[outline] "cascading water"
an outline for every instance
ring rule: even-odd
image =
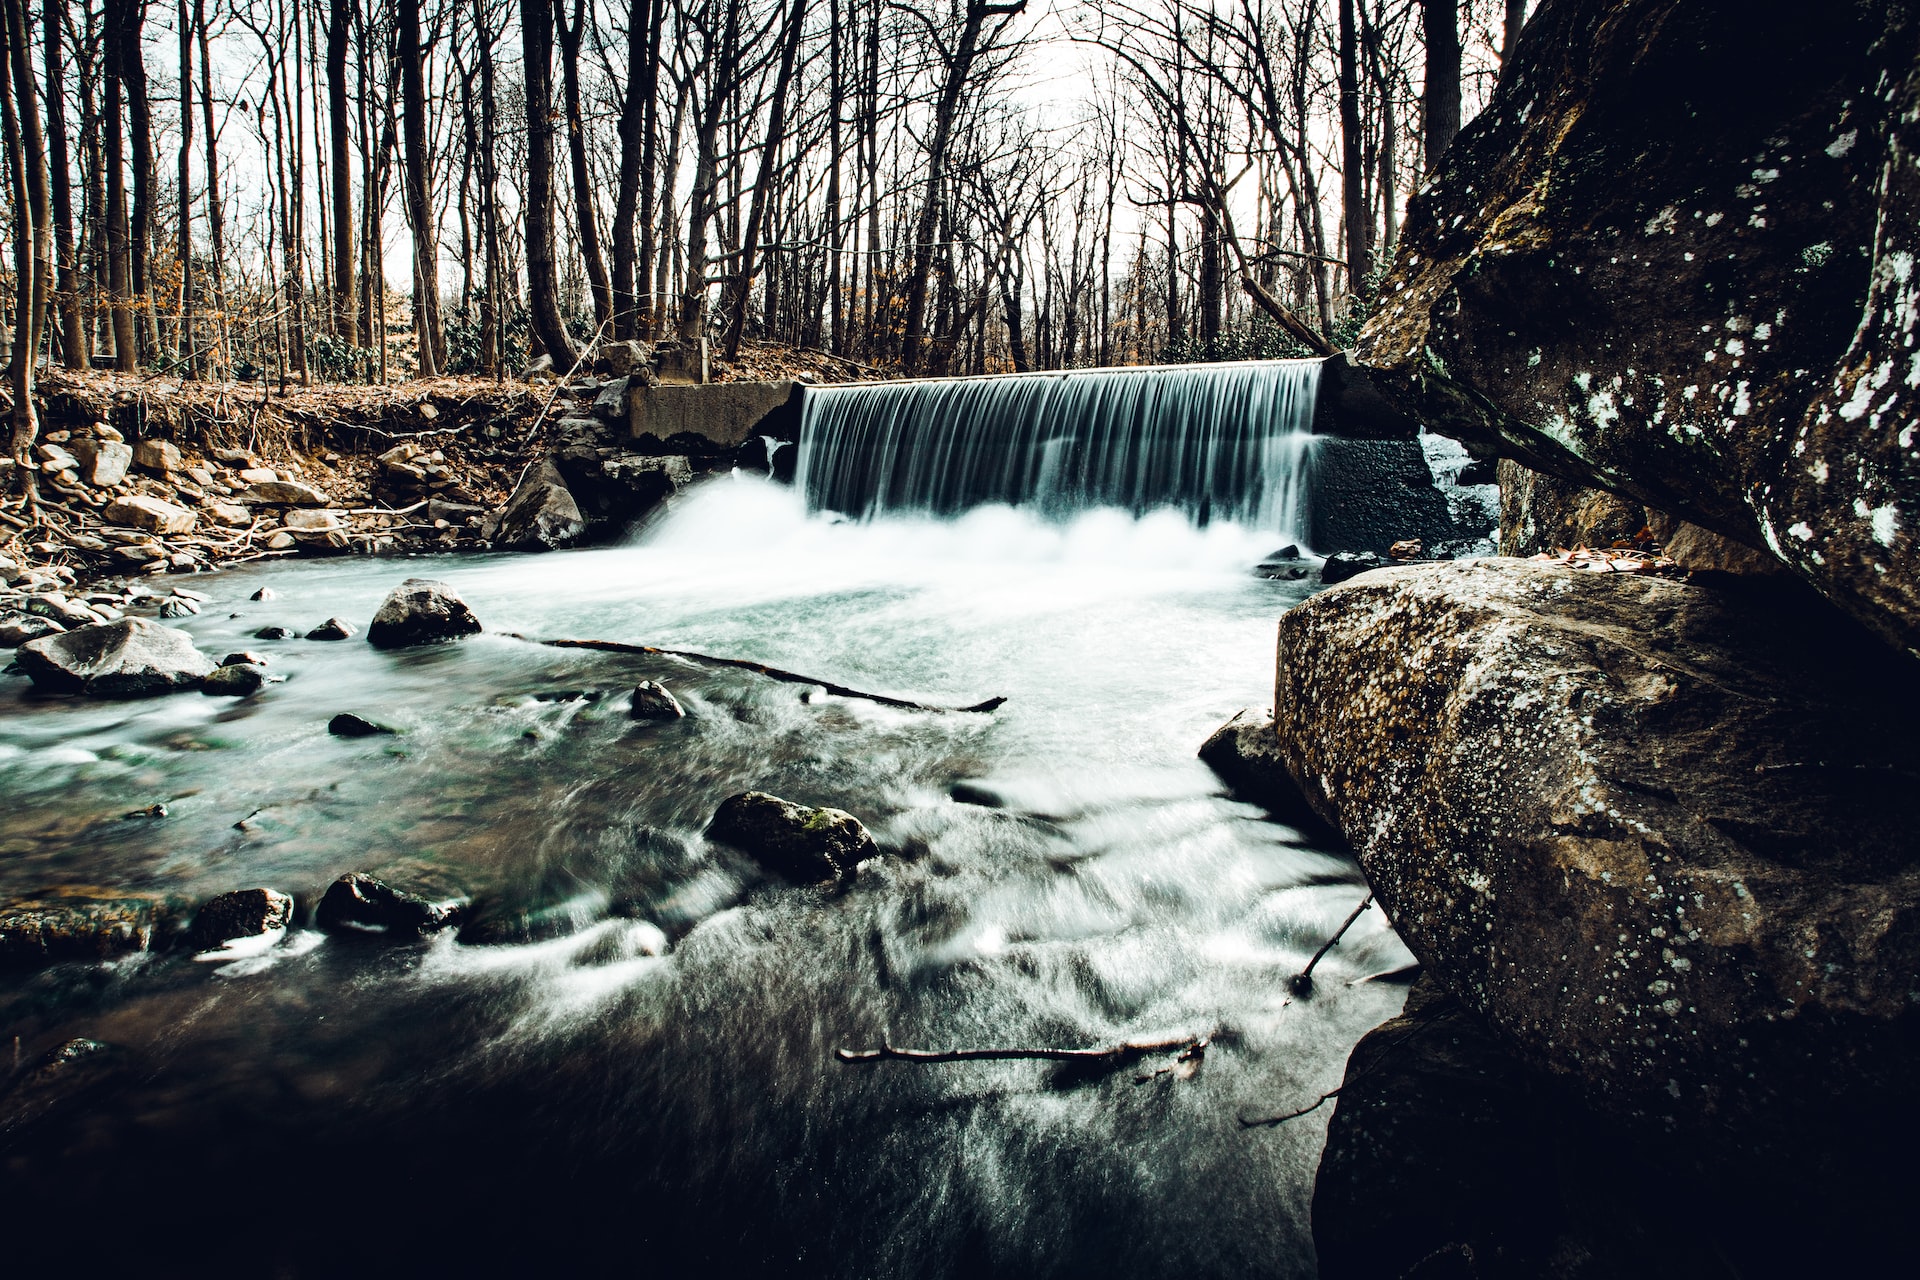
[[[1286,360],[1175,367],[1092,370],[808,389],[804,402],[795,480],[811,507],[861,517],[910,513],[948,515],[989,503],[1028,507],[1056,517],[1100,506],[1141,514],[1157,508],[1177,508],[1199,524],[1218,519],[1297,538],[1304,533],[1314,439],[1311,431],[1320,371],[1318,360]]]

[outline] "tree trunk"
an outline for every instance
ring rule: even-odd
[[[575,0],[572,24],[566,22],[564,0],[553,0],[562,56],[563,102],[570,159],[576,226],[594,308],[596,332],[605,332],[610,326],[613,309],[611,289],[594,211],[580,93],[579,52],[586,17],[585,0]]]
[[[736,360],[743,336],[754,276],[760,231],[785,136],[786,101],[801,37],[808,0],[793,0],[774,88],[766,139],[760,160],[747,225],[744,231],[739,267],[731,287],[731,315],[725,341],[726,360]]]
[[[1510,62],[1517,37],[1524,24],[1527,7],[1527,0],[1505,0],[1505,11],[1500,58],[1503,69]]]
[[[149,94],[142,55],[142,38],[147,0],[116,0],[119,22],[107,38],[119,47],[132,155],[132,215],[129,237],[132,292],[134,296],[136,340],[142,355],[158,354],[157,316],[152,290],[149,255],[154,239],[154,191],[157,184]]]
[[[550,0],[520,0],[528,148],[525,224],[530,327],[557,368],[564,370],[577,362],[577,355],[564,324],[557,301],[552,219],[553,195],[551,96],[552,14]]]
[[[351,346],[361,345],[355,303],[354,248],[347,68],[347,57],[353,0],[331,0],[327,47],[328,104],[331,161],[332,253],[333,333]]]
[[[414,278],[414,325],[418,350],[418,374],[424,377],[436,377],[444,366],[445,348],[439,313],[439,258],[437,238],[437,212],[433,203],[433,169],[429,143],[420,33],[420,0],[396,0],[397,53],[401,71],[402,127],[405,144],[406,199],[413,244]]]
[[[16,295],[15,327],[11,366],[12,416],[11,448],[15,461],[31,475],[31,452],[37,433],[37,417],[32,403],[35,366],[52,283],[53,255],[45,149],[31,63],[25,0],[5,0],[7,59],[12,78],[3,127],[11,172],[16,229],[15,245]]]
[[[1458,0],[1422,0],[1424,41],[1426,49],[1425,108],[1425,167],[1429,175],[1437,171],[1441,158],[1461,126],[1461,47],[1458,23]]]
[[[1355,0],[1338,0],[1338,88],[1342,143],[1343,206],[1350,294],[1363,295],[1371,269],[1371,218],[1363,187],[1363,139],[1359,95],[1358,38],[1355,17]]]
[[[62,48],[66,10],[65,0],[43,0],[43,51],[46,80],[46,130],[51,182],[51,209],[58,267],[58,303],[61,316],[62,352],[67,368],[84,369],[89,363],[86,317],[79,291],[69,166],[70,162],[64,99],[65,75]]]
[[[908,283],[902,357],[907,372],[916,372],[921,364],[927,290],[934,259],[934,242],[943,209],[947,157],[957,108],[977,52],[981,27],[988,16],[1012,16],[1024,12],[1025,0],[1011,4],[989,5],[979,0],[967,0],[962,31],[948,66],[933,120],[933,132],[928,150],[926,192],[914,236],[912,267]]]
[[[177,13],[179,49],[180,143],[178,158],[177,198],[178,203],[177,250],[181,279],[176,339],[175,360],[185,378],[194,378],[196,364],[193,337],[193,306],[191,166],[193,131],[192,88],[192,28],[187,0],[178,0]]]
[[[201,101],[207,183],[207,210],[210,244],[210,262],[213,284],[212,300],[216,313],[214,328],[218,336],[218,364],[223,369],[229,368],[231,359],[228,310],[224,276],[225,238],[224,214],[219,192],[218,138],[215,127],[209,37],[204,0],[194,0],[194,17],[200,57]]]
[[[103,71],[105,85],[103,115],[103,157],[105,194],[104,231],[109,289],[109,306],[116,370],[133,373],[137,366],[137,348],[132,307],[130,251],[124,168],[122,47],[114,37],[113,13],[109,14],[104,48]]]
[[[620,151],[612,234],[612,268],[610,285],[613,314],[612,336],[622,341],[640,336],[637,331],[636,262],[638,247],[635,222],[638,207],[643,152],[648,141],[649,110],[657,88],[657,60],[649,55],[656,0],[630,0],[627,39],[627,91],[623,100],[618,129]]]

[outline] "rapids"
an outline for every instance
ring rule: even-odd
[[[1243,1129],[1237,1117],[1296,1109],[1338,1084],[1350,1045],[1400,1006],[1403,988],[1375,980],[1411,959],[1374,911],[1322,962],[1313,999],[1292,1000],[1284,983],[1366,892],[1355,865],[1228,797],[1194,751],[1236,709],[1269,703],[1274,619],[1308,589],[1246,572],[1286,537],[1176,510],[1091,509],[1066,519],[990,505],[951,519],[895,514],[860,524],[806,511],[795,490],[724,476],[699,487],[629,546],[543,555],[258,565],[193,580],[214,601],[182,624],[208,653],[259,650],[285,680],[240,703],[188,694],[128,704],[36,698],[17,675],[0,682],[0,900],[74,882],[191,901],[264,884],[313,901],[335,875],[362,869],[471,894],[482,919],[530,921],[530,942],[383,946],[294,930],[278,947],[218,964],[172,953],[0,976],[0,1030],[22,1066],[74,1036],[112,1045],[82,1093],[44,1116],[0,1098],[0,1204],[34,1231],[9,1235],[8,1258],[111,1256],[141,1271],[292,1275],[708,1270],[834,1276],[1310,1276],[1314,1267],[1307,1211],[1329,1106],[1279,1128]],[[888,852],[842,896],[773,883],[700,833],[721,798],[750,786],[854,811]],[[1089,1077],[1033,1062],[842,1066],[835,1047],[1090,1046],[1164,1031],[1218,1032],[1197,1076],[1152,1075],[1164,1060]],[[263,624],[306,629],[337,613],[362,629],[384,591],[411,573],[445,579],[472,605],[488,632],[453,645],[384,654],[365,644],[252,640]],[[630,641],[754,659],[866,689],[952,705],[1008,697],[993,715],[911,713],[670,659],[548,649],[507,634]],[[624,693],[645,677],[668,684],[690,715],[664,725],[629,721]],[[400,727],[394,738],[331,739],[325,722],[347,710]],[[123,817],[161,802],[166,818]]]

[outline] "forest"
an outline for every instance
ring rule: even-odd
[[[810,348],[907,374],[1013,371],[1330,351],[1350,340],[1413,194],[1491,87],[1527,7],[1522,0],[1090,0],[1060,4],[855,0],[6,0],[6,315],[14,349],[52,364],[291,384],[517,372],[543,353],[563,368],[600,340],[707,338],[723,356],[750,340]],[[11,359],[16,405],[36,362]]]

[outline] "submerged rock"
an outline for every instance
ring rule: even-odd
[[[322,929],[334,933],[379,932],[419,935],[433,932],[459,922],[461,910],[457,905],[437,904],[417,894],[397,889],[367,874],[350,873],[333,882],[316,910],[315,923]]]
[[[17,660],[37,686],[56,692],[75,692],[101,697],[142,697],[195,686],[216,668],[211,658],[197,649],[187,633],[141,618],[124,618],[30,641],[19,648]]]
[[[368,628],[368,642],[379,648],[397,648],[449,640],[480,632],[481,624],[464,601],[446,583],[422,578],[408,578],[385,597]]]
[[[152,946],[160,915],[152,898],[107,898],[61,895],[21,900],[0,907],[0,967],[30,966],[75,960],[102,960],[147,950]]]
[[[328,730],[331,735],[352,738],[397,734],[396,729],[364,718],[352,713],[339,713],[329,721]]]
[[[223,664],[204,678],[201,684],[201,691],[208,696],[223,696],[246,697],[258,691],[269,679],[268,674],[260,667],[249,662]]]
[[[255,888],[222,894],[204,903],[196,913],[189,931],[189,943],[196,950],[208,950],[234,939],[254,937],[287,927],[291,922],[294,903],[290,896],[265,888]]]
[[[1282,821],[1316,837],[1338,839],[1338,835],[1310,805],[1287,770],[1271,715],[1245,708],[1209,736],[1197,755],[1224,780],[1237,798],[1260,805]],[[953,792],[955,799],[962,799],[957,786]]]
[[[114,1046],[86,1038],[71,1038],[46,1053],[31,1069],[21,1074],[0,1094],[0,1136],[14,1138],[29,1127],[90,1098],[97,1090],[119,1078],[128,1065],[126,1053]]]
[[[1344,551],[1334,553],[1327,558],[1321,569],[1322,584],[1331,585],[1346,581],[1360,574],[1384,567],[1387,562],[1379,555],[1373,552],[1351,552]]]
[[[511,550],[541,550],[556,549],[572,544],[585,530],[586,526],[580,510],[559,471],[550,460],[544,462],[526,475],[500,514],[492,540],[498,547]]]
[[[632,719],[671,719],[683,717],[685,712],[678,700],[661,684],[651,680],[640,682],[635,688],[631,698],[630,715]]]
[[[1790,582],[1718,590],[1640,575],[1579,573],[1536,562],[1497,559],[1385,570],[1312,598],[1283,616],[1275,703],[1280,756],[1314,808],[1345,834],[1401,935],[1431,974],[1538,1064],[1608,1105],[1684,1123],[1704,1114],[1750,1137],[1783,1126],[1802,1134],[1844,1096],[1848,1105],[1911,1112],[1910,1057],[1920,1020],[1910,993],[1920,949],[1920,801],[1919,691],[1904,661]]]
[[[260,628],[253,633],[253,638],[271,640],[283,640],[295,638],[296,634],[293,630],[283,626],[270,625]]]
[[[752,791],[730,797],[720,805],[706,833],[710,839],[735,847],[778,874],[802,884],[850,880],[860,862],[880,854],[864,824],[846,811],[828,807],[816,808],[793,803],[764,792]]]
[[[350,638],[357,632],[352,624],[338,617],[334,617],[307,632],[305,639],[317,641],[338,641]]]

